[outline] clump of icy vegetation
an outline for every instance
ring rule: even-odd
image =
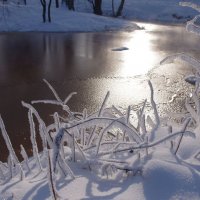
[[[198,99],[199,89],[199,85],[196,85],[192,98],[186,101],[186,107],[192,116],[183,119],[182,127],[174,129],[169,125],[163,125],[159,116],[156,104],[154,100],[154,95],[153,86],[149,80],[149,85],[151,93],[150,102],[153,110],[154,116],[150,116],[145,111],[147,100],[144,101],[143,105],[137,112],[138,119],[135,127],[130,120],[132,111],[130,105],[125,115],[114,106],[111,108],[106,108],[106,103],[109,97],[109,91],[105,97],[98,111],[90,115],[85,108],[82,113],[72,112],[67,103],[76,93],[70,93],[63,101],[59,96],[50,83],[44,80],[54,95],[55,100],[42,100],[32,101],[31,104],[22,102],[22,105],[27,108],[30,127],[30,137],[32,145],[33,157],[28,158],[26,151],[21,144],[21,152],[24,162],[19,162],[6,131],[2,118],[0,118],[0,123],[1,131],[9,152],[8,161],[5,163],[0,162],[0,183],[3,184],[17,177],[22,181],[24,180],[37,181],[45,179],[48,183],[50,192],[52,199],[60,199],[56,186],[56,182],[70,178],[72,180],[77,178],[73,168],[77,164],[80,168],[96,173],[100,178],[118,179],[128,175],[135,176],[150,176],[146,166],[152,167],[150,161],[155,162],[153,155],[166,153],[181,160],[181,154],[184,148],[183,139],[187,136],[195,141],[195,133],[192,131],[200,128],[200,103]],[[33,105],[40,103],[58,105],[62,107],[63,111],[67,113],[67,117],[63,118],[56,111],[54,114],[54,124],[46,125]],[[42,152],[39,152],[36,140],[36,135],[40,136],[43,148]],[[191,155],[193,159],[199,160],[200,145],[198,140],[198,147],[195,152]],[[190,105],[189,101],[194,100],[195,107]],[[35,127],[36,122],[39,127],[39,132]]]

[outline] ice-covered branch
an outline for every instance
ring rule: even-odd
[[[115,125],[113,124],[119,120],[120,119],[116,119],[114,120],[105,128],[103,130],[100,134],[99,139],[97,145],[96,152],[96,156],[99,152],[99,150],[102,140],[102,139],[104,135],[111,127],[111,126]]]
[[[98,117],[100,117],[104,108],[107,101],[109,97],[110,93],[109,91],[108,91],[101,106],[99,110]]]
[[[117,120],[116,119],[116,118],[97,117],[92,117],[94,118],[89,118],[85,120],[78,122],[70,126],[66,127],[66,130],[71,130],[77,127],[77,126],[82,127],[91,127],[95,125],[98,125],[99,127],[107,125],[113,121]],[[126,130],[126,132],[132,141],[133,140],[134,140],[139,143],[143,141],[142,139],[137,132],[130,127],[124,122],[119,120],[115,122],[116,127],[123,129],[121,130]]]
[[[194,58],[183,53],[179,53],[177,54],[171,55],[167,57],[160,62],[160,65],[168,64],[176,62],[174,61],[183,62],[189,64],[199,72],[200,72],[200,62]]]
[[[68,102],[72,97],[72,96],[77,94],[77,92],[73,92],[69,94],[64,101],[65,106]]]
[[[30,127],[31,139],[30,137],[31,141],[33,150],[33,155],[35,159],[36,157],[37,164],[39,168],[40,172],[41,171],[43,170],[40,160],[38,149],[36,140],[35,125],[33,119],[32,110],[29,110],[28,112],[28,116]]]
[[[47,85],[50,89],[58,102],[62,102],[62,101],[55,90],[47,80],[43,79],[43,80]]]
[[[25,176],[21,164],[18,159],[13,148],[12,144],[5,128],[4,122],[3,121],[1,115],[0,116],[0,126],[2,134],[3,137],[9,152],[10,158],[13,159],[14,163],[19,166],[20,174],[20,179],[23,180]]]
[[[149,87],[150,87],[151,95],[150,100],[151,98],[151,104],[154,112],[155,120],[155,125],[152,130],[151,133],[150,137],[150,141],[153,141],[155,137],[155,133],[157,130],[160,124],[160,119],[158,113],[156,104],[154,100],[154,92],[153,87],[151,81],[148,81]]]
[[[42,140],[43,146],[45,149],[48,141],[48,145],[52,148],[53,143],[51,138],[47,131],[47,128],[44,121],[41,118],[39,114],[33,106],[29,104],[22,101],[22,105],[30,110],[31,110],[31,111],[35,116],[37,119],[39,123],[39,131],[40,129],[39,133]]]
[[[99,157],[102,156],[110,154],[115,153],[131,150],[136,150],[140,149],[141,150],[146,148],[150,148],[158,145],[168,140],[176,137],[183,134],[183,135],[193,137],[195,137],[195,134],[189,131],[184,131],[186,132],[176,132],[165,137],[154,142],[146,144],[147,143],[143,144],[143,143],[139,145],[130,146],[125,148],[117,149],[113,151],[108,151],[99,153],[98,155]]]
[[[177,147],[175,151],[175,155],[176,155],[180,146],[182,139],[184,135],[184,133],[191,120],[191,118],[187,118],[189,119],[186,119],[183,125],[181,132],[183,132],[181,135],[179,140],[178,143]]]
[[[22,156],[27,167],[28,171],[31,171],[29,164],[29,161],[28,156],[23,146],[24,145],[20,145],[21,151],[22,152],[20,152]]]

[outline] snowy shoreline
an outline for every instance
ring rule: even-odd
[[[195,16],[196,12],[189,8],[180,7],[177,0],[169,2],[154,0],[150,5],[147,1],[147,7],[145,1],[145,0],[140,1],[134,0],[127,0],[123,12],[122,17],[118,18],[108,17],[112,15],[110,2],[103,0],[102,10],[103,9],[103,16],[98,16],[93,14],[89,3],[81,1],[76,1],[76,11],[68,11],[65,5],[61,5],[58,9],[52,4],[52,23],[42,23],[42,9],[40,3],[33,0],[28,0],[26,7],[22,3],[18,4],[11,3],[5,4],[0,4],[0,25],[0,33],[15,32],[64,32],[62,33],[71,32],[94,32],[117,31],[133,31],[140,28],[134,23],[149,23],[161,25],[182,25],[187,21]]]

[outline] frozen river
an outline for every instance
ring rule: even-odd
[[[186,32],[184,26],[170,26],[151,24],[140,24],[145,29],[132,32],[114,32],[92,33],[0,33],[0,89],[1,93],[0,102],[0,112],[15,148],[18,149],[20,142],[29,146],[29,128],[27,116],[27,110],[21,106],[21,100],[28,102],[39,99],[53,99],[53,96],[42,80],[44,78],[52,84],[63,99],[73,90],[79,93],[70,100],[69,105],[73,111],[82,111],[85,107],[91,112],[98,109],[107,91],[111,92],[108,104],[113,104],[121,109],[125,109],[132,104],[134,110],[144,99],[149,97],[148,79],[152,80],[155,90],[155,97],[158,104],[161,115],[164,115],[165,110],[172,111],[181,112],[183,107],[184,97],[190,92],[191,88],[188,84],[184,82],[184,76],[190,74],[194,73],[191,68],[185,65],[173,65],[159,66],[159,62],[166,56],[175,53],[185,52],[197,58],[200,58],[200,38],[191,34]],[[49,115],[58,108],[53,106],[41,105],[43,106],[36,106],[44,120],[48,123],[52,120],[52,116]],[[0,151],[5,153],[3,142],[0,135]],[[5,157],[1,152],[0,159]]]

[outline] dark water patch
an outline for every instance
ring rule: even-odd
[[[179,110],[178,103],[174,102],[170,105],[168,101],[176,90],[182,91],[186,92],[190,88],[184,82],[184,76],[194,72],[187,66],[166,66],[154,68],[166,55],[185,51],[196,58],[200,57],[200,39],[191,35],[185,31],[183,27],[142,24],[146,29],[127,33],[120,32],[92,33],[0,33],[0,89],[1,93],[0,102],[0,112],[5,123],[5,125],[14,147],[19,155],[19,145],[22,143],[31,155],[30,146],[30,133],[27,114],[27,109],[22,107],[21,100],[29,103],[33,100],[44,99],[53,99],[54,97],[43,81],[44,77],[55,87],[62,100],[70,93],[74,91],[79,92],[69,101],[69,105],[72,110],[81,112],[86,107],[90,113],[98,110],[108,90],[112,93],[111,94],[108,102],[108,106],[115,105],[125,109],[130,105],[140,105],[145,99],[149,97],[149,91],[147,79],[151,79],[155,88],[155,97],[159,105],[159,110],[168,109]],[[58,106],[46,105],[35,105],[45,123],[49,124],[53,122],[52,114],[58,110],[64,115]],[[0,134],[0,160],[5,160],[7,156],[6,148],[2,137]],[[127,47],[128,51],[111,51],[117,47]],[[174,83],[177,79],[180,83]]]

